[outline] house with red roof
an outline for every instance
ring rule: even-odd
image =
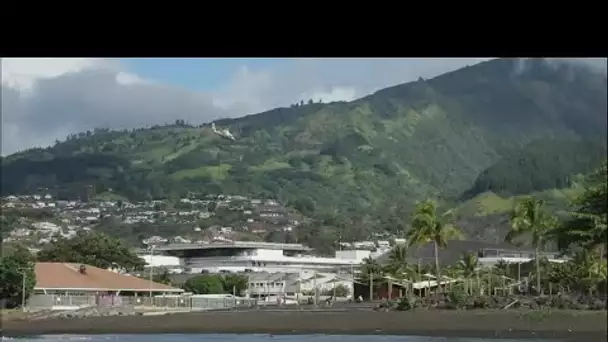
[[[110,270],[102,269],[97,267],[75,263],[49,262],[39,262],[35,264],[36,284],[34,288],[34,294],[82,295],[88,295],[109,294],[125,296],[168,294],[177,294],[185,292],[182,289],[140,278],[132,275],[122,274]]]

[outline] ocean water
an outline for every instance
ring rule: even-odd
[[[542,342],[556,342],[556,340],[495,339],[477,338],[433,337],[411,336],[350,335],[279,335],[257,334],[136,334],[132,335],[124,334],[117,334],[115,335],[46,335],[34,337],[14,338],[2,338],[2,342],[6,341],[23,342],[53,342],[76,341],[99,342],[195,342],[203,341],[208,342],[319,342],[440,342]]]

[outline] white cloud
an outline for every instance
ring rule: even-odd
[[[488,58],[450,59],[294,59],[273,68],[254,70],[244,65],[222,86],[211,92],[199,92],[169,85],[131,73],[115,60],[93,59],[6,59],[2,60],[2,154],[11,153],[24,148],[48,145],[56,139],[64,139],[68,134],[98,127],[127,128],[172,122],[176,119],[183,119],[192,123],[206,122],[222,117],[233,117],[246,115],[312,98],[315,102],[321,99],[325,102],[354,99],[366,95],[384,87],[414,80],[420,77],[428,78],[467,65],[471,65]]]
[[[31,90],[32,87],[37,80],[41,79],[57,77],[67,73],[80,71],[84,69],[100,67],[105,68],[107,64],[107,60],[92,58],[7,58],[2,60],[2,84],[21,91]]]
[[[300,96],[299,100],[306,101],[310,99],[316,102],[320,102],[327,103],[341,101],[354,101],[357,97],[357,91],[354,87],[342,86],[335,86],[330,89],[326,91],[319,89],[314,90],[310,93],[304,93]]]

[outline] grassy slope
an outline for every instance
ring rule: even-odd
[[[458,205],[456,208],[457,213],[465,217],[472,216],[484,216],[496,214],[505,214],[511,211],[517,199],[523,196],[531,196],[545,201],[547,209],[552,212],[563,212],[567,210],[568,204],[578,196],[582,194],[583,188],[579,186],[560,189],[551,189],[524,195],[505,197],[500,196],[492,192],[486,192],[481,194]]]

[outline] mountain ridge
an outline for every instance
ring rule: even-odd
[[[191,191],[220,192],[277,198],[285,203],[300,200],[313,201],[320,210],[372,210],[399,202],[408,207],[423,197],[456,198],[472,186],[480,174],[498,163],[513,150],[521,149],[532,142],[559,138],[565,141],[583,140],[597,143],[606,139],[606,78],[575,66],[556,66],[544,61],[533,60],[522,70],[517,69],[520,61],[512,59],[497,59],[462,68],[427,80],[422,79],[383,89],[351,102],[315,103],[279,108],[238,118],[214,120],[217,127],[228,127],[236,137],[234,143],[213,134],[207,125],[191,126],[179,121],[172,125],[136,130],[83,132],[46,149],[29,150],[3,158],[3,193],[32,192],[42,187],[82,196],[94,186],[96,192],[111,190],[132,198],[166,197]],[[62,169],[61,165],[70,165],[70,170]]]

